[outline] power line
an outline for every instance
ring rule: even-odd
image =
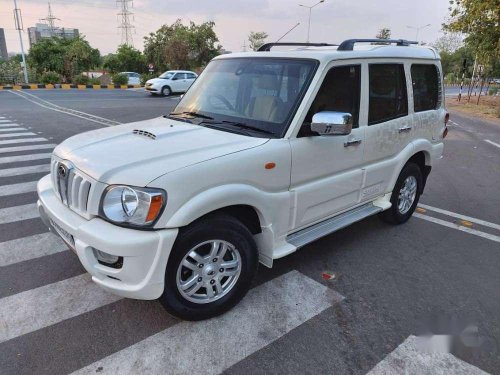
[[[129,4],[133,7],[133,0],[116,0],[117,4],[120,7],[120,11],[116,14],[122,19],[118,27],[121,31],[121,43],[126,45],[133,46],[132,30],[136,27],[130,23],[130,17],[134,15],[129,9]]]
[[[50,1],[48,4],[48,11],[49,11],[48,15],[44,18],[40,20],[45,21],[48,23],[50,31],[50,36],[52,36],[54,35],[55,25],[55,20],[59,20],[60,22],[60,19],[54,16],[52,12],[51,5]]]

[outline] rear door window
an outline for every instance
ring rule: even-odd
[[[438,70],[436,66],[431,64],[413,64],[411,67],[412,85],[413,89],[414,105],[414,112],[418,112],[437,109],[440,105],[439,100],[440,92],[439,87],[440,87]]]
[[[369,106],[368,125],[373,125],[408,115],[408,104],[405,73],[403,64],[369,64]]]

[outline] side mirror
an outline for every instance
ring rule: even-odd
[[[174,81],[179,79],[176,77],[172,77],[171,80]]]
[[[313,116],[311,126],[311,131],[315,132],[322,136],[349,135],[352,130],[353,119],[351,114],[345,112],[325,111],[317,113]]]

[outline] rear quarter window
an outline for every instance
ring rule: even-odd
[[[437,109],[440,105],[440,87],[439,72],[437,66],[432,64],[412,64],[411,70],[414,104],[414,112],[419,112]]]

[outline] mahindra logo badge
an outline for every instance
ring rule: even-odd
[[[67,175],[68,171],[67,167],[63,164],[60,163],[57,170],[60,177],[65,178]]]

